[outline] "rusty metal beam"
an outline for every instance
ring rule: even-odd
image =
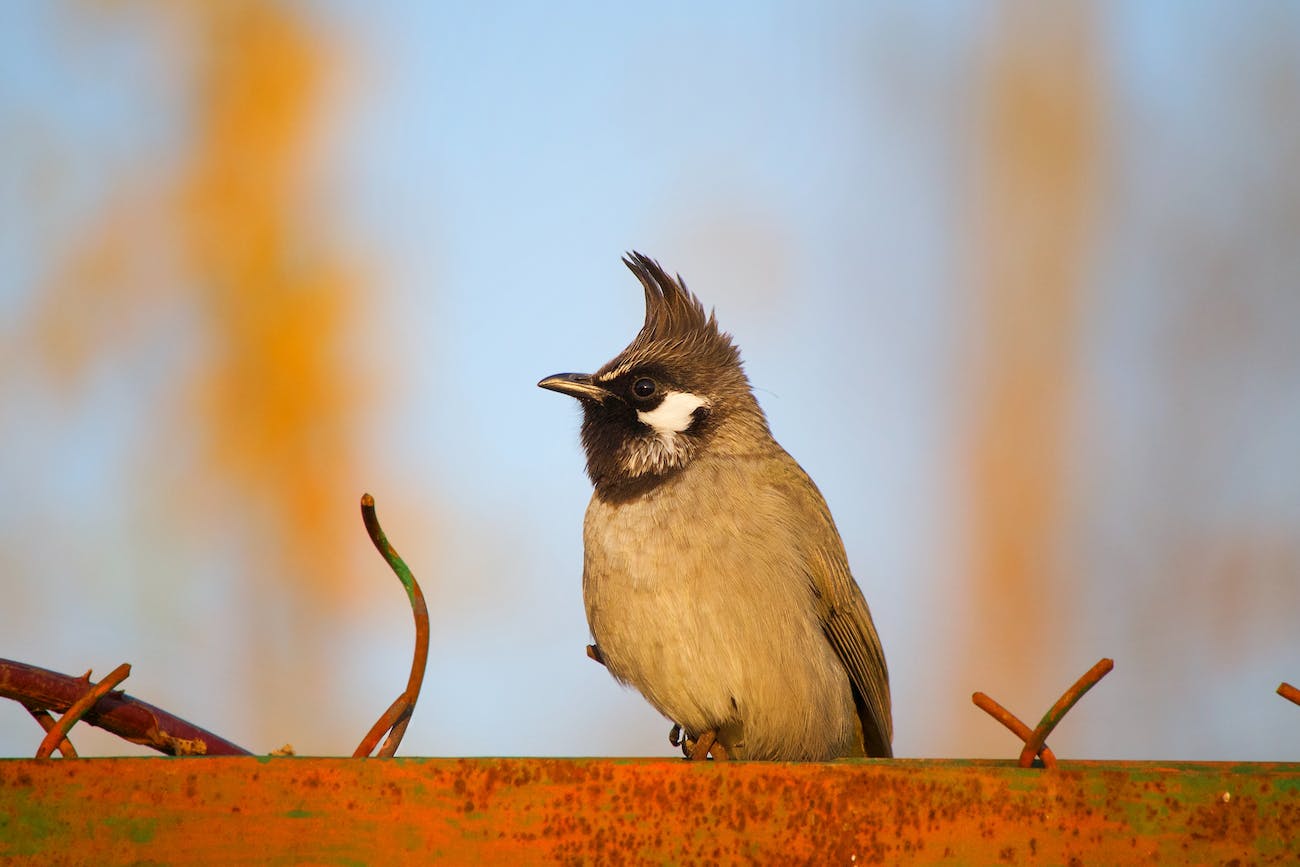
[[[1300,764],[1062,762],[1053,770],[1020,769],[1013,762],[868,760],[815,764],[689,762],[659,759],[503,759],[163,758],[0,760],[0,863],[398,863],[445,858],[449,863],[621,862],[896,863],[1131,863],[1136,861],[1294,863],[1300,855]]]

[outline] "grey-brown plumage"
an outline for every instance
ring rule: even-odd
[[[736,346],[679,278],[671,278],[650,258],[635,252],[624,260],[645,289],[646,315],[642,330],[625,350],[594,374],[557,374],[538,385],[577,397],[583,405],[582,439],[594,492],[584,523],[584,597],[589,625],[605,664],[616,679],[633,686],[692,739],[710,733],[736,758],[821,760],[848,755],[891,756],[892,728],[887,666],[867,604],[849,570],[844,548],[822,495],[797,463],[774,441],[744,373]]]

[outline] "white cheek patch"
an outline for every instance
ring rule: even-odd
[[[670,391],[653,411],[637,411],[638,419],[651,427],[660,434],[668,437],[686,430],[695,422],[694,414],[697,409],[710,403],[706,399],[690,393]]]

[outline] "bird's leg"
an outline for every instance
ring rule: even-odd
[[[688,760],[705,760],[711,755],[715,760],[724,761],[730,759],[726,749],[717,739],[714,731],[705,732],[698,740],[691,740],[679,724],[674,724],[670,730],[668,738],[672,746],[681,746],[684,754]],[[605,664],[598,646],[594,644],[586,646],[586,653],[589,658],[603,665]]]

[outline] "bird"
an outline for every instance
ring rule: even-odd
[[[801,466],[776,442],[744,371],[739,348],[679,276],[672,277],[653,259],[634,250],[622,258],[645,291],[645,322],[629,346],[593,374],[562,373],[542,378],[539,387],[577,398],[582,408],[581,439],[593,492],[583,523],[583,601],[592,639],[588,651],[617,681],[634,688],[671,723],[670,741],[692,759],[825,761],[841,757],[892,757],[891,702],[886,658],[867,603],[851,573],[843,543],[823,496]]]

